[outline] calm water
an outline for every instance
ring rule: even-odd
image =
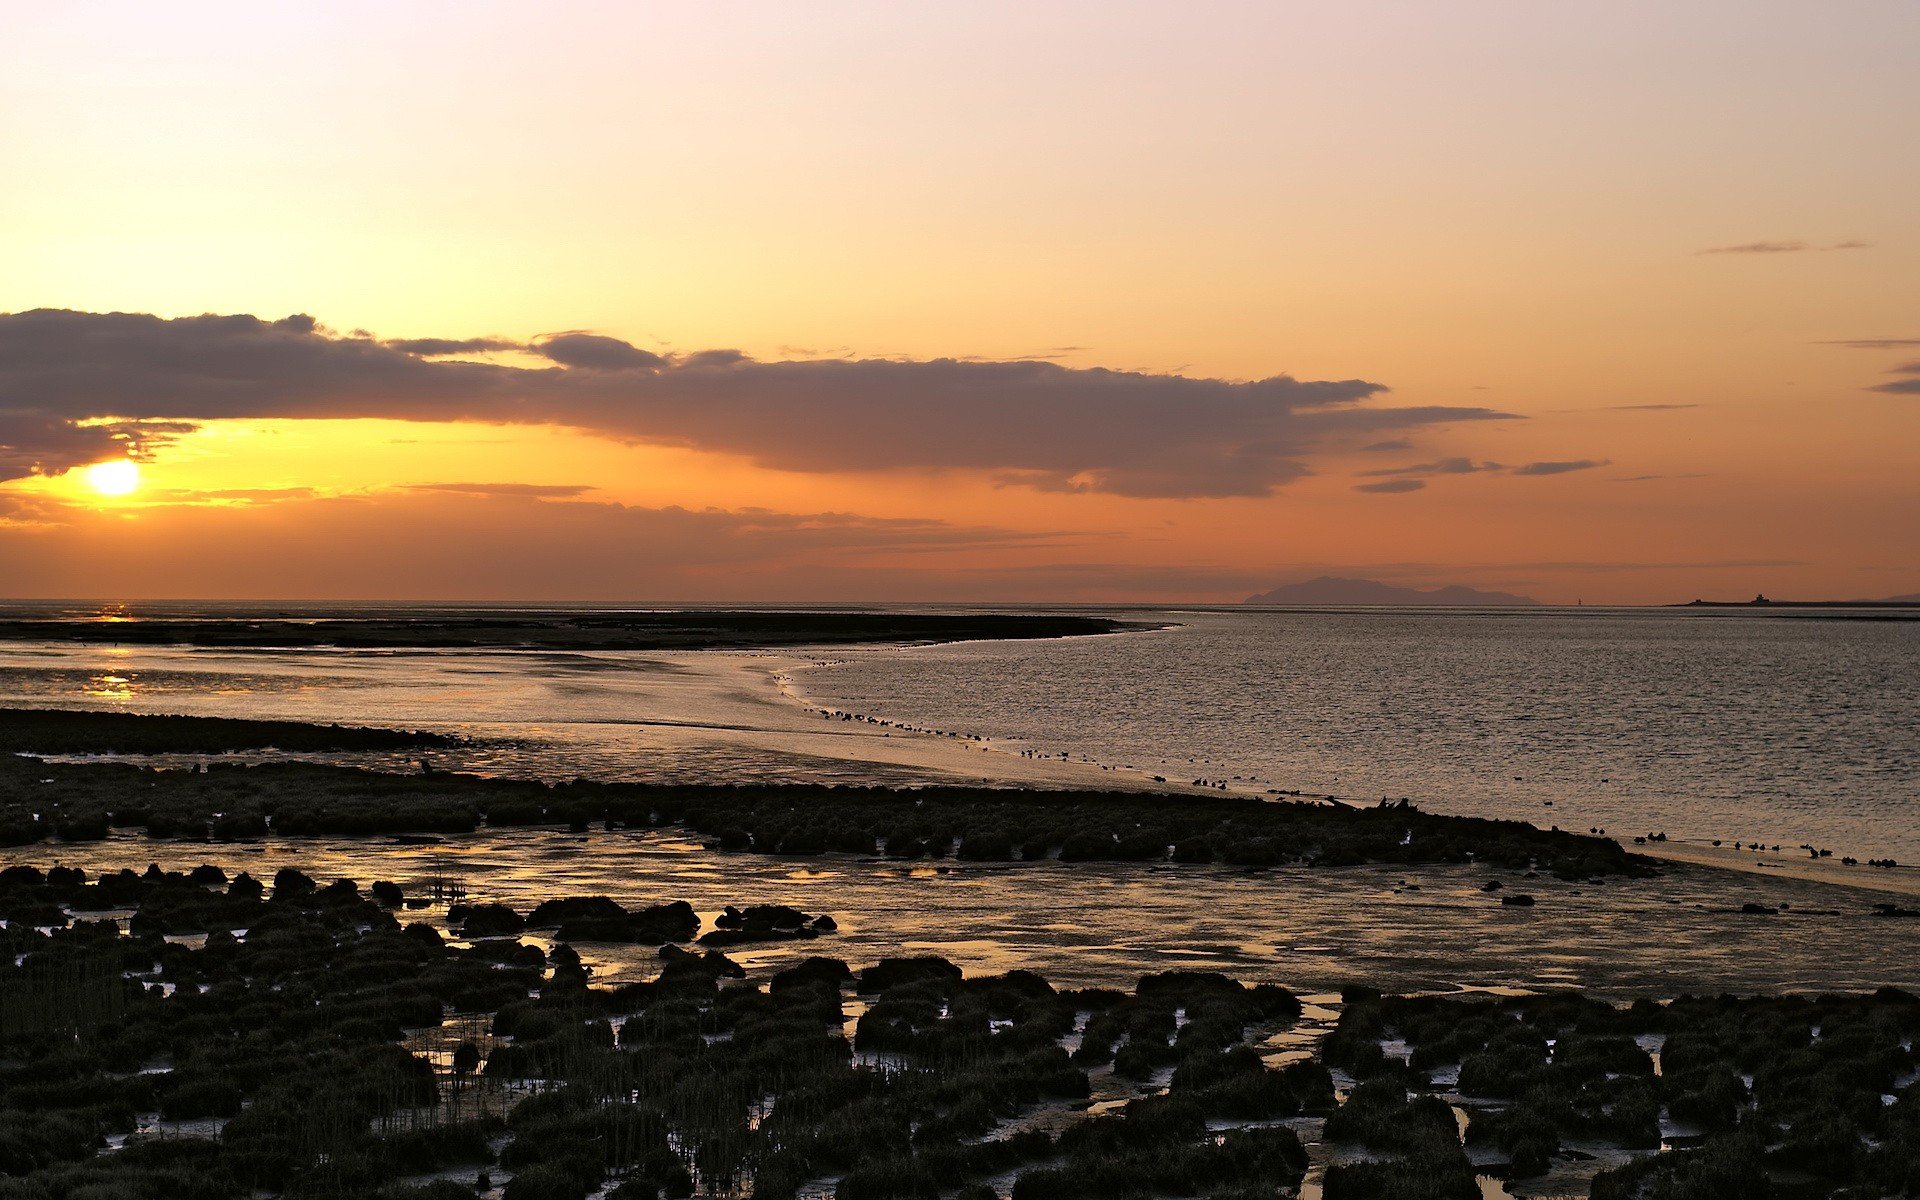
[[[592,832],[516,829],[450,836],[425,847],[375,839],[286,838],[251,844],[195,845],[124,836],[69,847],[0,849],[0,863],[60,860],[92,871],[160,865],[180,871],[208,861],[264,879],[292,864],[320,878],[393,879],[419,896],[431,878],[457,878],[475,900],[505,902],[523,913],[551,896],[605,894],[631,906],[685,898],[709,921],[726,903],[782,903],[835,916],[841,930],[823,939],[728,950],[751,970],[765,971],[809,954],[829,954],[860,965],[902,953],[939,953],[974,974],[1033,968],[1060,985],[1130,986],[1144,973],[1174,969],[1208,969],[1312,992],[1357,982],[1396,991],[1574,986],[1612,997],[1684,993],[1861,990],[1887,985],[1920,987],[1913,922],[1872,915],[1870,897],[1816,884],[1683,867],[1631,883],[1571,884],[1472,867],[1239,870],[1221,867],[1140,867],[1091,864],[901,863],[833,855],[803,860],[715,854],[684,838],[650,831]],[[577,948],[609,983],[650,978],[660,967],[651,947],[593,944]],[[1538,897],[1534,908],[1508,908],[1480,889],[1490,876]],[[1746,900],[1791,906],[1788,914],[1758,918],[1737,911]],[[410,914],[446,927],[444,906]]]
[[[1411,797],[1431,809],[1611,831],[1832,846],[1839,853],[1920,861],[1920,622],[1837,620],[1662,612],[1392,613],[1199,611],[1158,614],[1181,627],[1151,634],[1029,643],[991,643],[864,652],[800,674],[803,691],[818,702],[1163,774],[1364,799]]]
[[[1081,760],[1113,769],[1110,781],[1224,779],[1237,791],[1296,790],[1363,800],[1407,796],[1436,811],[1506,816],[1572,828],[1829,846],[1837,853],[1920,861],[1920,622],[1835,620],[1669,612],[1299,612],[1174,610],[1119,615],[1173,623],[1158,631],[1094,638],[832,651],[828,657],[704,652],[687,654],[249,652],[0,644],[0,701],[439,727],[501,740],[456,764],[501,773],[655,779],[1089,778]],[[822,720],[803,703],[888,719],[894,726]],[[910,736],[899,725],[977,735],[983,742]]]

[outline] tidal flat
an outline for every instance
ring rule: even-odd
[[[87,713],[33,714],[14,737],[81,758],[0,757],[0,1128],[0,1200],[269,1195],[417,1200],[710,1196],[855,1200],[1393,1198],[1891,1195],[1920,1181],[1916,913],[1866,891],[1651,861],[1604,837],[1422,811],[1216,795],[975,787],[694,786],[486,778],[418,766],[405,775],[323,763],[200,761],[130,751],[396,739],[385,754],[428,754],[407,732]]]
[[[552,889],[530,910],[450,899],[444,876],[425,889],[276,870],[271,883],[217,866],[99,873],[17,864],[0,871],[0,1197],[290,1196],[419,1200],[709,1196],[1054,1200],[1316,1196],[1326,1200],[1590,1193],[1594,1198],[1901,1195],[1920,1184],[1920,998],[1899,989],[1813,997],[1643,997],[1623,1005],[1564,991],[1397,996],[1357,984],[1324,996],[1197,969],[1156,970],[1122,986],[1063,987],[1026,966],[972,975],[942,955],[912,952],[850,962],[832,922],[762,904],[723,908],[712,933],[743,932],[786,953],[758,963],[686,944],[709,922],[683,899],[641,909]],[[597,920],[651,953],[647,978],[610,979],[558,935]]]

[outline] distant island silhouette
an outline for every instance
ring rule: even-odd
[[[1322,576],[1251,596],[1242,603],[1253,605],[1484,606],[1537,606],[1540,602],[1530,597],[1502,592],[1483,591],[1460,585],[1450,585],[1430,590],[1403,587],[1372,580]]]

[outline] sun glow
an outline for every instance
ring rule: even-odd
[[[85,483],[97,493],[104,496],[116,497],[129,495],[137,489],[140,483],[140,469],[138,464],[129,460],[117,460],[92,464],[84,469]]]

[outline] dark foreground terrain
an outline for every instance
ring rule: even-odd
[[[804,856],[835,852],[904,858],[1212,863],[1262,868],[1297,863],[1334,867],[1374,862],[1409,864],[1478,862],[1518,870],[1537,869],[1570,879],[1650,874],[1652,865],[1607,839],[1537,828],[1523,822],[1440,816],[1405,807],[1357,808],[1249,798],[963,787],[888,788],[817,785],[643,785],[578,781],[553,785],[446,773],[399,775],[313,763],[213,764],[202,769],[156,769],[125,762],[60,763],[0,756],[0,846],[97,840],[118,829],[193,841],[245,841],[273,836],[447,834],[489,827],[560,825],[578,830],[675,826],[700,835],[718,850]]]
[[[53,755],[194,753],[209,754],[268,748],[291,752],[370,751],[440,748],[459,744],[458,739],[433,733],[282,721],[135,714],[109,711],[84,711],[3,707],[0,711],[0,754],[36,753]]]
[[[1061,1200],[1282,1197],[1313,1181],[1329,1200],[1479,1197],[1481,1176],[1519,1180],[1575,1166],[1600,1198],[1894,1197],[1920,1190],[1920,1091],[1914,1083],[1920,1002],[1910,995],[1644,1000],[1620,1008],[1572,995],[1392,997],[1351,989],[1334,1024],[1285,989],[1189,971],[1150,975],[1130,990],[1061,991],[1027,971],[969,979],[942,958],[900,957],[852,967],[830,956],[832,921],[749,905],[723,913],[710,934],[806,943],[752,975],[718,949],[684,948],[706,923],[683,903],[631,910],[591,897],[554,897],[525,914],[469,899],[450,909],[391,883],[320,882],[286,869],[268,886],[216,867],[87,877],[69,868],[0,870],[0,1198],[7,1200],[236,1200],[244,1196],[544,1200],[710,1195]],[[598,987],[569,942],[611,935],[662,947],[658,977],[618,987]]]
[[[0,619],[0,641],[74,642],[96,644],[255,648],[435,648],[538,649],[588,651],[746,648],[869,643],[906,643],[1067,637],[1109,633],[1138,626],[1105,618],[1042,614],[945,614],[805,611],[783,612],[740,611],[620,612],[543,611],[472,615],[414,613],[350,618],[257,618],[171,619],[159,616],[128,620]]]

